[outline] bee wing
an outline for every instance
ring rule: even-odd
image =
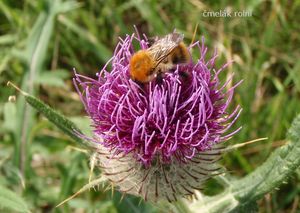
[[[182,42],[184,35],[176,32],[173,32],[158,40],[154,42],[152,46],[149,49],[148,47],[148,51],[152,56],[155,61],[156,62],[155,67],[159,65],[172,51],[172,50],[178,46],[180,42]]]

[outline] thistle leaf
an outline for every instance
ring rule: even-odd
[[[215,196],[209,197],[201,194],[197,194],[198,200],[191,203],[187,202],[189,209],[193,212],[205,212],[209,213],[226,212],[256,212],[256,205],[255,201],[259,199],[264,195],[272,191],[280,186],[300,165],[300,114],[294,120],[290,129],[289,130],[287,135],[288,143],[281,147],[276,149],[264,163],[254,171],[242,179],[231,181],[227,188],[221,193]]]
[[[68,135],[77,142],[87,148],[88,147],[86,143],[83,139],[78,136],[78,132],[80,135],[82,132],[73,122],[53,109],[51,107],[40,100],[36,98],[21,90],[13,84],[10,82],[8,82],[8,85],[11,85],[16,89],[24,96],[27,103],[29,104],[39,112],[43,114],[48,120],[54,124],[61,130]]]
[[[15,212],[30,212],[28,207],[25,201],[18,195],[12,191],[0,185],[0,210],[7,210]]]
[[[255,213],[259,212],[258,209],[259,211],[257,203],[254,201],[252,202],[250,202],[244,205],[240,205],[231,211],[229,212],[232,213],[237,213],[244,212],[251,213]]]
[[[253,172],[244,178],[234,182],[233,185],[234,185],[233,190],[235,193],[235,197],[242,202],[247,203],[256,200],[260,198],[265,194],[270,192],[277,187],[279,187],[285,179],[291,175],[297,168],[300,164],[300,115],[294,119],[291,127],[288,132],[287,138],[289,143],[275,150],[267,160],[259,167]]]

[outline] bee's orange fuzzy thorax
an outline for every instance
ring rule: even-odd
[[[151,69],[154,67],[154,62],[153,60],[147,51],[143,50],[141,50],[134,54],[130,60],[130,64],[129,67],[130,71],[130,75],[132,79],[141,82],[147,82],[148,80]]]

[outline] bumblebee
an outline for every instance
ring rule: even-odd
[[[159,39],[156,39],[151,46],[147,49],[138,51],[131,57],[129,66],[130,74],[131,79],[140,83],[146,83],[151,81],[155,78],[172,69],[177,64],[187,63],[190,59],[190,55],[183,41],[184,35],[176,32],[173,32]]]

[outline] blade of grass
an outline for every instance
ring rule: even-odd
[[[53,32],[55,19],[57,15],[62,12],[66,12],[79,6],[75,1],[71,1],[63,2],[60,0],[55,0],[53,1],[48,1],[45,10],[41,12],[35,24],[28,37],[27,44],[23,54],[26,56],[27,62],[27,66],[28,70],[23,78],[22,89],[29,92],[31,94],[35,94],[34,87],[34,81],[36,77],[41,71],[46,58],[47,51],[51,36]],[[19,130],[17,136],[17,141],[20,141],[20,146],[16,144],[16,155],[21,157],[17,157],[16,162],[20,166],[21,172],[24,175],[25,164],[26,160],[26,142],[28,139],[29,132],[33,123],[34,114],[27,106],[24,101],[24,99],[20,99],[18,102],[18,118]]]
[[[90,47],[93,52],[104,62],[105,62],[110,58],[112,54],[110,50],[103,44],[99,41],[97,39],[94,35],[87,31],[88,30],[83,29],[79,26],[66,17],[62,15],[60,15],[58,19],[60,23],[61,23],[71,30],[77,34],[83,39],[87,41],[89,43],[86,45],[91,45]]]

